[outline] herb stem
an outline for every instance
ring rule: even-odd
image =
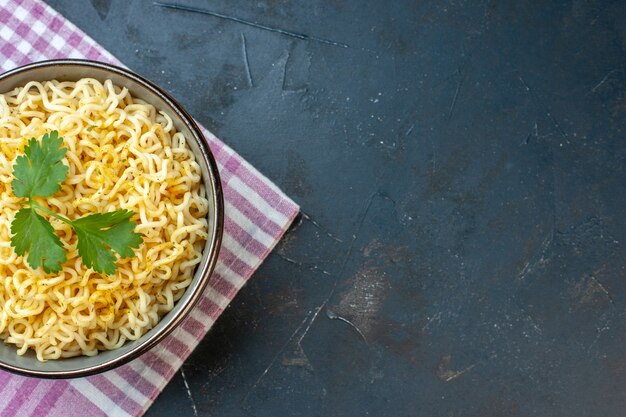
[[[42,206],[31,199],[29,198],[28,202],[31,207],[34,208],[38,209],[63,222],[71,226],[73,226],[73,225],[72,221],[50,210],[43,206]]]

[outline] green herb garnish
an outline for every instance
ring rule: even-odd
[[[141,234],[132,232],[137,223],[129,220],[135,213],[127,210],[119,210],[107,213],[90,215],[73,220],[60,215],[37,203],[34,197],[48,197],[59,191],[68,173],[68,167],[61,162],[67,150],[62,145],[63,139],[59,137],[57,130],[43,136],[41,142],[32,137],[24,150],[24,155],[19,155],[13,168],[14,179],[12,183],[15,196],[26,198],[25,206],[19,210],[11,224],[11,244],[18,255],[23,256],[28,252],[28,263],[33,269],[42,266],[46,273],[59,272],[66,259],[65,251],[61,242],[49,221],[36,211],[43,212],[71,226],[77,235],[77,249],[84,265],[100,273],[112,274],[117,270],[115,252],[122,258],[134,257],[133,249],[138,247],[142,241]]]

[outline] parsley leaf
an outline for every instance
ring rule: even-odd
[[[118,253],[121,257],[126,258],[134,256],[133,248],[137,248],[142,241],[141,234],[132,232],[137,223],[129,220],[135,212],[124,210],[120,210],[102,214],[94,214],[72,221],[78,240],[77,249],[85,265],[100,273],[113,274],[116,269],[114,251]]]
[[[61,147],[63,139],[59,137],[57,131],[54,131],[49,134],[45,134],[42,139],[41,143],[34,138],[30,139],[28,144],[24,150],[25,154],[18,157],[14,166],[14,173],[15,179],[12,184],[15,196],[31,198],[37,196],[50,196],[60,190],[60,183],[64,181],[68,173],[68,167],[63,165],[61,161],[68,149]]]
[[[66,259],[65,251],[50,222],[36,212],[41,211],[71,226],[77,234],[78,239],[77,248],[85,266],[89,267],[100,273],[112,274],[117,270],[115,252],[125,258],[134,256],[134,251],[142,242],[141,234],[132,232],[137,223],[129,220],[135,213],[127,210],[119,210],[108,213],[90,215],[79,219],[71,220],[54,212],[33,200],[33,197],[48,197],[60,190],[60,183],[64,181],[68,173],[68,168],[61,161],[67,150],[62,145],[63,139],[59,137],[57,130],[43,136],[41,143],[34,138],[30,139],[24,150],[25,154],[18,157],[13,168],[13,188],[15,196],[27,198],[27,206],[19,210],[11,224],[11,244],[18,255],[23,256],[28,252],[27,262],[33,269],[42,265],[46,273],[59,272]]]
[[[33,268],[37,268],[42,265],[46,273],[61,271],[61,264],[66,261],[65,251],[59,239],[56,235],[50,223],[40,215],[36,213],[33,207],[19,209],[11,225],[11,231],[13,235],[11,238],[11,243],[18,255],[23,256],[28,252],[27,262]]]

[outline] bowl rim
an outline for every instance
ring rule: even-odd
[[[125,353],[100,364],[71,370],[45,371],[25,368],[0,361],[0,369],[25,376],[32,377],[62,379],[83,377],[93,375],[113,369],[125,364],[147,352],[161,341],[182,323],[202,297],[209,283],[218,258],[222,242],[224,223],[224,202],[220,176],[215,158],[205,137],[192,117],[171,95],[149,80],[127,69],[114,65],[93,60],[73,59],[68,58],[39,61],[18,67],[0,74],[0,81],[37,69],[54,67],[73,66],[98,69],[113,73],[136,83],[162,99],[176,114],[184,125],[189,129],[202,152],[195,157],[201,157],[206,163],[210,184],[204,184],[207,190],[207,198],[211,199],[215,208],[214,219],[209,225],[212,237],[210,244],[204,248],[209,251],[206,262],[198,265],[201,271],[196,270],[193,276],[201,281],[186,303],[176,314],[169,318],[169,322],[165,326],[151,334],[152,329],[145,334],[148,338]],[[209,193],[210,189],[215,192]]]

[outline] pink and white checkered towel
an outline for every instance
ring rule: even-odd
[[[205,129],[203,129],[219,166],[225,199],[225,229],[221,253],[210,285],[203,298],[182,325],[156,347],[133,362],[115,370],[91,377],[71,380],[48,380],[23,377],[0,371],[0,416],[51,416],[76,417],[105,415],[126,416],[138,416],[144,413],[220,315],[282,236],[298,212],[298,206],[281,192],[278,188],[231,149]],[[51,8],[38,0],[0,0],[0,70],[4,71],[35,61],[58,58],[85,58],[121,65],[115,58],[80,30]]]

